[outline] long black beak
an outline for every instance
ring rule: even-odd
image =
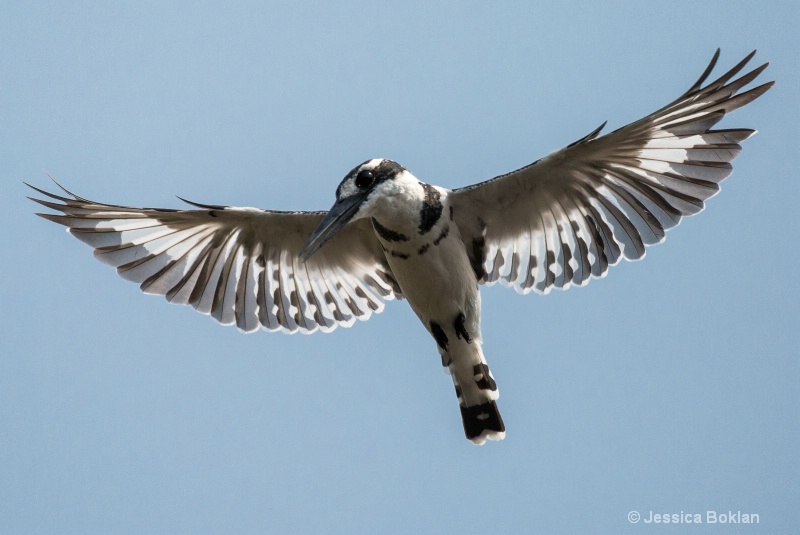
[[[346,226],[358,210],[364,195],[355,194],[336,202],[311,235],[309,239],[298,255],[305,261],[306,261],[315,253],[330,239]]]

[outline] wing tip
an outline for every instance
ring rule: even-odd
[[[212,210],[223,210],[228,207],[221,205],[213,205],[194,202],[186,199],[180,196],[176,195],[177,198],[183,202],[195,207],[203,209]]]
[[[569,148],[589,141],[596,138],[607,124],[607,120],[602,123],[599,126],[583,137],[573,142],[566,147]]]

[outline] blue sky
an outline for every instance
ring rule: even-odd
[[[741,511],[760,515],[758,526],[671,526],[670,532],[793,533],[800,522],[800,393],[797,226],[800,51],[797,2],[586,2],[538,3],[344,2],[329,5],[230,1],[223,6],[156,2],[126,3],[3,2],[0,6],[0,167],[6,252],[0,259],[0,322],[0,533],[649,533],[657,526],[629,523],[628,514]],[[485,353],[502,392],[499,402],[508,430],[507,440],[477,448],[464,439],[451,380],[442,370],[436,348],[405,302],[392,303],[382,315],[328,335],[240,334],[190,310],[144,294],[93,258],[90,249],[34,213],[22,180],[50,188],[46,172],[80,195],[113,204],[179,207],[175,194],[201,202],[283,209],[327,209],[340,179],[355,165],[373,156],[394,158],[426,182],[454,188],[515,169],[581,137],[606,119],[613,130],[666,104],[694,82],[717,47],[722,47],[721,72],[758,47],[755,63],[772,62],[763,79],[778,82],[763,98],[726,118],[721,126],[758,128],[735,163],[735,172],[703,213],[685,221],[641,262],[617,266],[606,278],[567,292],[522,296],[500,286],[483,289]]]

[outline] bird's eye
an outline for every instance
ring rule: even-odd
[[[368,170],[363,170],[358,173],[355,180],[355,184],[358,188],[363,189],[368,187],[372,185],[374,181],[374,175],[372,171]]]

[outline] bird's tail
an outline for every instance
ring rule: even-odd
[[[499,392],[495,381],[487,364],[482,352],[480,341],[476,340],[467,346],[459,348],[465,350],[456,356],[449,352],[450,357],[448,368],[452,377],[459,403],[465,433],[467,438],[474,443],[479,445],[484,444],[486,440],[502,440],[505,436],[505,427],[495,400],[499,397]],[[457,348],[450,347],[451,351]]]

